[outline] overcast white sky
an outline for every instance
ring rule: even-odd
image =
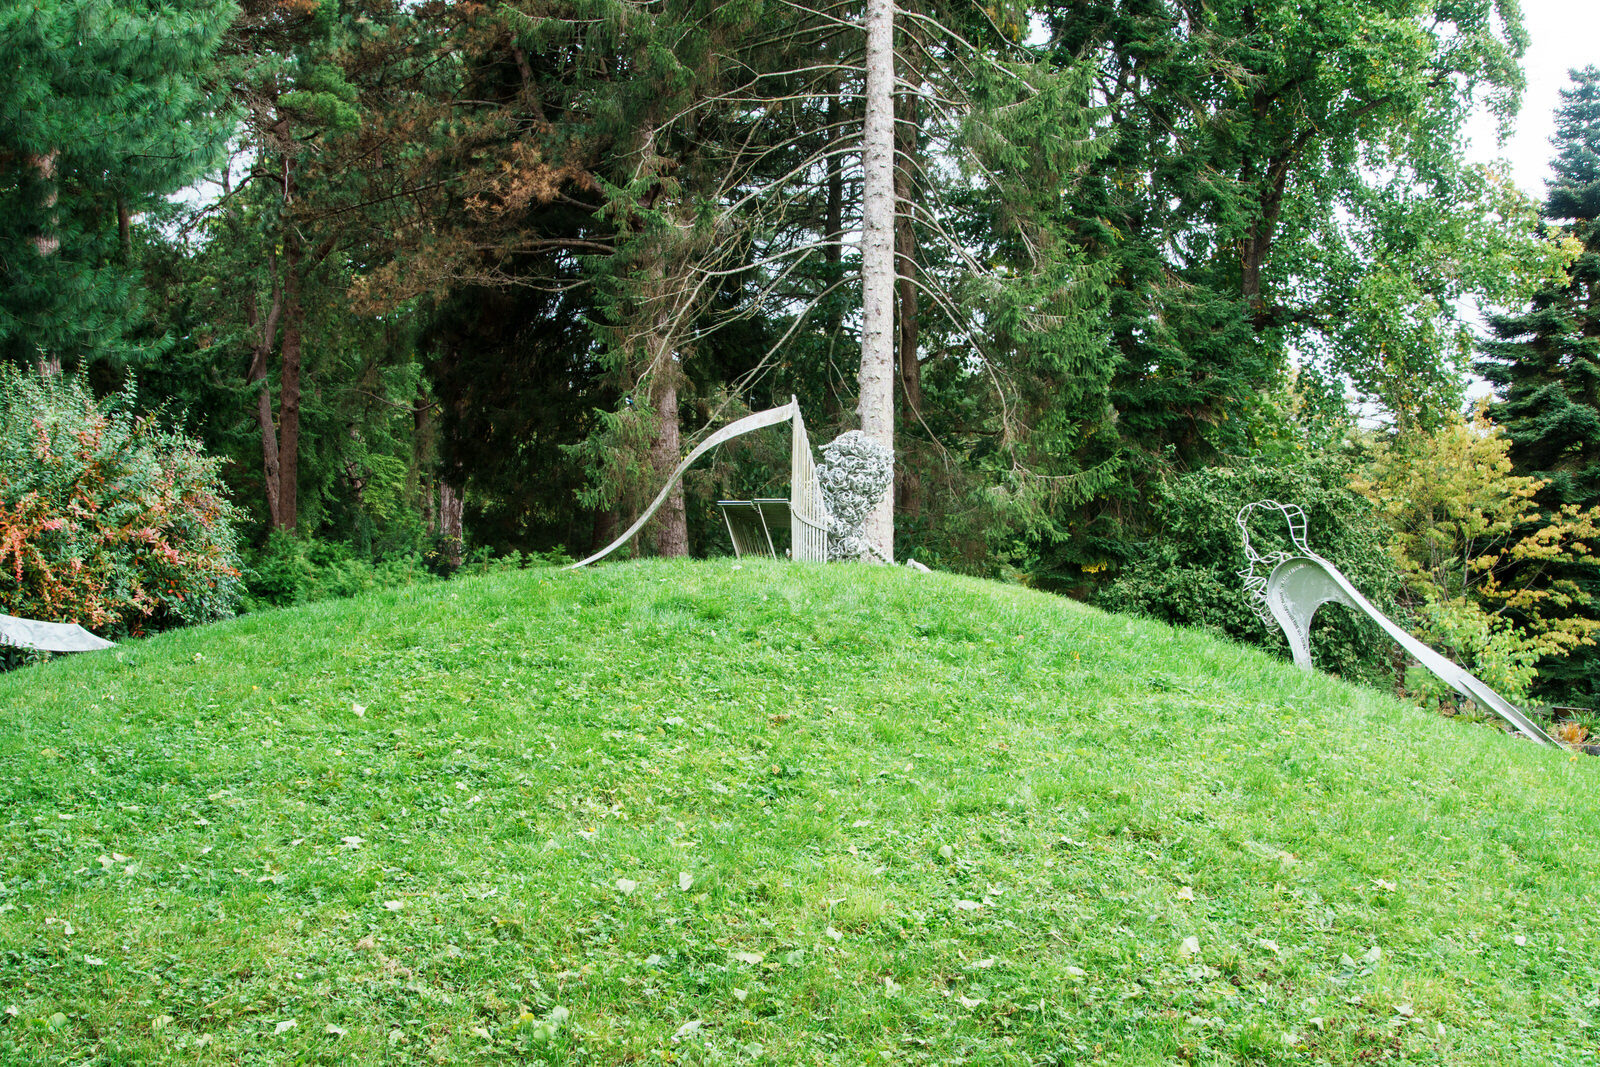
[[[1524,60],[1528,86],[1510,140],[1502,147],[1495,146],[1493,123],[1482,117],[1474,126],[1473,158],[1483,159],[1504,158],[1509,162],[1511,175],[1519,186],[1538,200],[1544,200],[1553,150],[1550,141],[1554,133],[1554,112],[1560,103],[1558,91],[1569,84],[1568,70],[1589,65],[1600,65],[1600,0],[1522,0],[1525,25],[1532,40]]]

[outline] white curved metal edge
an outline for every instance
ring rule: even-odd
[[[603,549],[565,568],[569,570],[580,568],[603,558],[632,539],[654,515],[693,462],[708,451],[730,439],[755,430],[779,424],[794,417],[798,409],[797,403],[792,401],[782,407],[756,413],[736,421],[715,432],[686,456],[675,469],[653,502],[627,530]]]
[[[114,647],[114,642],[104,640],[74,623],[51,623],[0,614],[0,646],[20,647],[41,651],[64,652],[91,651]]]
[[[1421,664],[1463,696],[1495,712],[1528,738],[1550,746],[1556,743],[1522,711],[1475,676],[1413,637],[1363,596],[1333,564],[1312,552],[1277,561],[1265,583],[1264,598],[1270,613],[1286,633],[1296,665],[1310,671],[1309,628],[1312,617],[1323,603],[1338,602],[1367,616]]]

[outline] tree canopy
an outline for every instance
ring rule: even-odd
[[[0,14],[0,51],[16,89],[0,102],[0,342],[5,361],[53,373],[83,367],[95,388],[165,407],[226,464],[250,545],[320,537],[372,555],[420,553],[445,570],[472,553],[587,553],[629,525],[685,452],[731,418],[798,397],[818,438],[863,428],[896,452],[895,488],[870,536],[894,554],[1082,596],[1161,588],[1162,559],[1224,567],[1213,546],[1184,546],[1163,501],[1218,499],[1211,482],[1274,467],[1396,488],[1362,520],[1382,525],[1421,499],[1416,484],[1373,457],[1469,453],[1461,413],[1474,346],[1471,305],[1510,306],[1478,360],[1496,390],[1513,474],[1485,461],[1494,479],[1527,478],[1545,518],[1600,503],[1592,285],[1599,273],[1596,73],[1582,71],[1562,113],[1559,179],[1541,210],[1494,173],[1463,161],[1462,126],[1476,106],[1515,115],[1526,38],[1511,0],[897,0],[805,5],[786,0],[429,0],[48,0]],[[782,494],[788,467],[775,443],[741,438],[688,477],[636,551],[673,555],[724,549],[716,498]],[[1570,559],[1518,588],[1588,587]],[[1357,431],[1356,407],[1386,426],[1382,450]]]

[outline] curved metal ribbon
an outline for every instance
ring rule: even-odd
[[[568,570],[580,568],[603,558],[630,540],[649,520],[664,502],[690,465],[704,453],[732,438],[754,430],[776,425],[793,418],[798,410],[796,401],[782,407],[756,413],[731,423],[714,433],[692,451],[682,460],[652,503],[633,525],[609,545],[590,556],[569,566]]]
[[[1307,671],[1313,669],[1309,649],[1309,630],[1312,617],[1322,603],[1337,602],[1366,615],[1418,662],[1461,695],[1495,712],[1529,739],[1552,746],[1555,742],[1517,707],[1488,686],[1485,682],[1407,633],[1364,597],[1332,563],[1309,551],[1303,555],[1289,556],[1275,565],[1267,581],[1264,598],[1271,613],[1287,636],[1296,665]]]
[[[10,646],[45,651],[68,652],[95,650],[114,647],[114,643],[100,638],[76,624],[44,622],[0,614],[0,646]]]
[[[1240,572],[1253,610],[1266,622],[1276,621],[1286,636],[1295,664],[1304,671],[1313,670],[1309,641],[1311,620],[1322,603],[1338,603],[1367,616],[1418,662],[1462,696],[1494,711],[1529,739],[1552,746],[1555,742],[1518,708],[1478,678],[1410,635],[1362,595],[1333,564],[1308,548],[1306,515],[1297,505],[1264,500],[1245,505],[1236,516],[1249,566]],[[1248,523],[1252,510],[1279,511],[1288,524],[1293,550],[1261,555],[1252,545]]]

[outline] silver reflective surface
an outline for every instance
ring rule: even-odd
[[[43,651],[62,652],[88,651],[114,647],[114,643],[97,637],[77,624],[43,622],[0,614],[0,644]]]
[[[1556,743],[1518,708],[1467,671],[1410,635],[1367,600],[1333,564],[1308,549],[1306,516],[1298,506],[1264,500],[1244,506],[1236,517],[1249,567],[1241,573],[1252,607],[1263,620],[1273,619],[1285,633],[1296,665],[1306,671],[1313,669],[1309,643],[1311,621],[1319,607],[1328,602],[1339,603],[1370,618],[1415,659],[1462,696],[1495,712],[1528,738],[1551,746]],[[1287,522],[1295,551],[1260,555],[1251,544],[1248,522],[1253,510],[1278,511]]]

